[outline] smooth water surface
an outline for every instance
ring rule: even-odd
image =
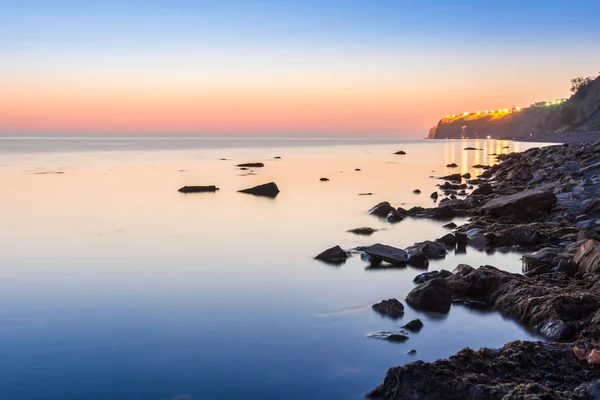
[[[347,248],[379,242],[399,247],[445,235],[444,222],[408,219],[393,226],[365,212],[384,199],[397,206],[433,205],[429,195],[441,181],[429,177],[456,172],[477,174],[470,166],[493,161],[490,153],[524,150],[534,144],[493,141],[425,141],[386,143],[352,140],[64,139],[0,139],[1,280],[0,289],[0,399],[158,399],[358,399],[383,380],[386,368],[419,359],[428,360],[447,357],[463,347],[498,347],[511,340],[532,338],[525,329],[497,314],[478,312],[454,304],[448,315],[423,314],[406,307],[405,317],[394,322],[371,311],[371,304],[394,297],[403,301],[419,271],[413,268],[372,270],[357,256],[337,268],[312,259],[320,251],[337,244]],[[445,260],[432,262],[429,269],[454,269],[458,263],[493,265],[511,271],[520,271],[519,253],[487,255],[470,249],[463,255],[449,254]],[[426,326],[402,345],[365,337],[369,332],[395,329],[418,316]],[[235,191],[271,181],[276,182],[282,192],[274,199],[260,198]],[[183,195],[176,190],[184,185],[214,185],[222,189],[215,193]],[[267,165],[249,174],[234,167],[238,162],[261,161]],[[346,230],[363,226],[381,229],[371,236],[355,236]],[[465,146],[481,147],[483,151],[462,151]],[[444,167],[452,161],[460,165],[456,170]],[[391,154],[403,148],[405,156]],[[416,357],[405,354],[416,348]],[[411,193],[419,187],[421,195]]]

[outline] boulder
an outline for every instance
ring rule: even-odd
[[[436,242],[428,241],[423,242],[418,242],[411,246],[406,249],[409,255],[410,255],[419,251],[423,253],[427,258],[432,259],[438,259],[445,258],[446,254],[446,249],[444,244]]]
[[[255,163],[246,163],[238,164],[237,167],[252,168],[258,168],[266,166],[263,164],[265,163],[259,162]]]
[[[491,184],[485,183],[483,184],[482,184],[476,189],[471,193],[474,195],[489,195],[493,193],[493,188]]]
[[[395,223],[399,222],[403,220],[406,214],[401,212],[397,210],[393,210],[389,212],[389,213],[386,217],[386,221],[390,223]]]
[[[179,189],[178,191],[182,193],[196,193],[211,192],[215,192],[219,190],[220,189],[213,185],[209,186],[185,186]]]
[[[582,273],[598,273],[600,270],[600,243],[594,240],[590,239],[580,246],[578,250],[573,259],[573,261],[577,266],[577,270]]]
[[[438,199],[439,196],[437,192],[438,191],[434,192],[430,195],[431,198],[435,200]]]
[[[456,242],[456,239],[454,235],[450,233],[449,233],[438,239],[436,240],[438,241],[449,247],[451,247],[455,246]]]
[[[426,255],[421,251],[415,251],[409,255],[408,262],[409,265],[418,268],[427,268],[429,265],[429,261]]]
[[[511,195],[498,197],[488,202],[480,208],[480,212],[496,217],[500,217],[514,215],[522,219],[531,219],[548,214],[556,203],[557,199],[553,192],[541,190],[528,190]]]
[[[382,315],[392,318],[396,319],[402,317],[404,314],[404,307],[401,302],[396,299],[387,299],[389,300],[384,300],[372,306],[372,309]]]
[[[462,177],[466,179],[470,179],[471,178],[471,174],[467,172],[467,173],[461,175]]]
[[[370,214],[375,215],[379,217],[386,218],[391,211],[395,211],[395,208],[391,206],[389,202],[381,202],[376,205],[370,209],[368,210],[368,214]]]
[[[260,185],[247,189],[237,191],[241,193],[251,194],[257,196],[271,197],[272,198],[276,197],[280,191],[276,184],[272,182]]]
[[[413,280],[413,282],[417,284],[421,284],[432,279],[438,278],[442,278],[443,279],[447,277],[452,275],[453,274],[449,271],[443,269],[440,271],[432,271],[423,273],[416,276]]]
[[[314,258],[323,261],[327,263],[336,264],[340,264],[345,262],[348,256],[344,250],[338,245],[335,246],[324,251]]]
[[[420,319],[415,319],[401,327],[409,331],[414,332],[418,332],[422,329],[424,325]]]
[[[408,304],[417,309],[429,311],[446,313],[450,310],[452,298],[449,286],[445,279],[435,278],[416,287],[407,295],[406,300]]]
[[[417,189],[413,190],[413,193],[418,194],[422,193],[421,192],[421,190],[420,189]]]
[[[356,250],[361,251],[369,255],[370,257],[396,265],[402,265],[408,263],[408,256],[406,251],[390,246],[378,243],[370,246],[365,246],[357,247]]]

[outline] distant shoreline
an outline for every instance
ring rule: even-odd
[[[575,132],[555,133],[544,136],[534,137],[530,139],[516,140],[513,141],[524,142],[553,143],[590,143],[600,141],[600,131],[591,131],[587,132]]]

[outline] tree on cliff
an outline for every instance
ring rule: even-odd
[[[571,86],[570,91],[574,94],[578,92],[580,90],[586,87],[597,78],[590,76],[588,77],[577,77],[572,79],[571,82]]]

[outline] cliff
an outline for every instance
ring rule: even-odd
[[[600,130],[600,76],[589,84],[579,89],[573,96],[563,103],[528,107],[518,111],[514,110],[506,113],[482,114],[472,113],[465,116],[448,117],[440,120],[436,126],[429,130],[429,138],[441,139],[466,137],[471,138],[517,138],[537,137],[556,132]]]

